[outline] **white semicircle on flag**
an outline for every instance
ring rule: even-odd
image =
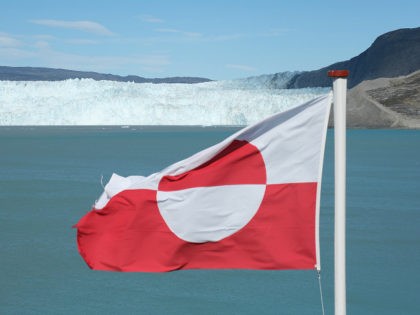
[[[197,187],[174,191],[157,191],[157,202],[160,213],[170,230],[179,238],[185,241],[195,243],[214,242],[219,241],[237,232],[249,223],[259,209],[265,193],[266,185],[262,184],[247,184],[243,185],[234,185],[203,187]]]

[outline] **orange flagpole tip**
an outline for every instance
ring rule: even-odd
[[[348,77],[349,73],[349,71],[347,70],[332,70],[328,71],[328,76],[331,77]]]

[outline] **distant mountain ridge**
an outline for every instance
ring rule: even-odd
[[[386,33],[378,37],[369,48],[357,56],[345,61],[338,62],[314,71],[292,72],[284,72],[240,79],[247,82],[251,85],[263,85],[268,88],[294,89],[298,88],[331,87],[331,81],[326,74],[329,69],[346,69],[350,71],[350,75],[348,79],[348,87],[351,88],[366,80],[371,80],[379,78],[392,78],[407,75],[420,69],[420,27],[416,28],[405,28]],[[0,80],[21,81],[56,81],[79,78],[90,78],[96,80],[106,80],[124,82],[149,83],[197,83],[213,81],[211,79],[199,77],[146,78],[134,75],[123,76],[81,71],[36,67],[16,67],[0,66]]]
[[[386,33],[378,37],[369,48],[357,56],[348,60],[335,63],[318,70],[302,72],[295,75],[287,84],[287,88],[327,87],[331,86],[331,81],[326,74],[328,70],[335,69],[346,69],[350,71],[350,75],[348,79],[348,83],[349,89],[366,80],[371,80],[383,77],[386,78],[391,78],[410,74],[420,69],[420,27],[417,28],[411,28],[400,29]],[[274,76],[273,81],[276,81]]]
[[[146,78],[133,75],[123,76],[93,72],[77,71],[73,70],[36,67],[18,67],[0,66],[0,80],[19,81],[59,81],[69,79],[77,79],[88,78],[96,80],[104,80],[124,82],[149,83],[186,83],[191,84],[196,83],[213,81],[207,78],[195,77],[179,77],[157,78]]]

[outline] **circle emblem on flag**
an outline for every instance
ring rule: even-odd
[[[157,194],[157,202],[160,213],[168,226],[175,235],[184,241],[196,243],[213,242],[223,239],[233,234],[245,226],[257,212],[263,199],[266,188],[266,170],[263,158],[257,147],[246,141],[234,140],[230,145],[210,160],[190,171],[174,176],[164,176],[160,181]]]

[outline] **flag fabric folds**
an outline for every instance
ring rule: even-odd
[[[148,177],[138,176],[123,177],[113,174],[96,204],[76,225],[79,252],[91,269],[102,270],[159,272],[186,269],[320,269],[318,223],[323,156],[328,119],[332,97],[330,93],[281,113],[276,114],[256,124],[245,128],[219,143]]]

